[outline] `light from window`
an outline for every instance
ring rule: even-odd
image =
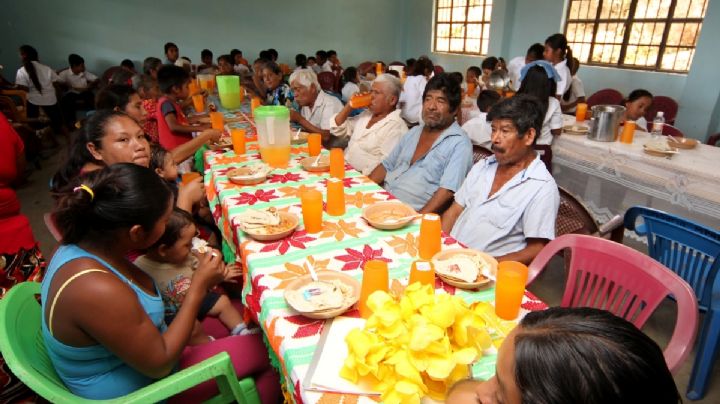
[[[488,51],[489,35],[492,6],[492,0],[437,0],[435,14],[434,45],[434,52],[441,52],[480,55],[486,55]]]
[[[694,55],[708,1],[704,0],[570,0],[565,33],[574,55],[583,63],[637,69],[676,72],[688,72]]]

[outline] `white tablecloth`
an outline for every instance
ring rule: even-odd
[[[633,143],[628,145],[617,142],[596,142],[581,136],[564,134],[555,139],[553,145],[553,174],[558,184],[581,198],[601,223],[616,214],[622,214],[633,205],[643,205],[672,213],[720,230],[720,148],[699,144],[695,149],[683,150],[670,158],[652,156],[643,152],[643,145],[651,138],[647,132],[636,131]],[[574,117],[564,116],[566,125],[575,123]]]

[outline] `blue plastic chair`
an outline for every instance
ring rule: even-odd
[[[696,356],[688,386],[687,397],[691,400],[701,399],[707,391],[709,380],[718,351],[720,340],[720,279],[717,275],[720,268],[720,232],[688,220],[661,211],[639,206],[635,206],[627,211],[624,218],[624,227],[641,236],[647,236],[649,255],[682,277],[693,289],[698,300],[698,307],[706,312],[700,334]],[[643,224],[636,224],[638,216],[643,219]]]

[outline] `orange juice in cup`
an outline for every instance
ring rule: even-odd
[[[201,174],[197,172],[186,172],[188,173],[183,173],[181,177],[181,183],[182,185],[186,185],[188,184],[197,178],[201,178]]]
[[[321,138],[321,134],[317,133],[312,133],[308,135],[307,143],[308,141],[308,152],[310,157],[318,156],[321,152],[322,147]]]
[[[316,190],[309,190],[301,193],[301,203],[304,226],[307,233],[319,233],[322,229],[323,202],[322,193]]]
[[[342,180],[335,178],[329,178],[327,182],[327,205],[326,210],[329,215],[334,216],[341,216],[345,214],[345,202],[344,185]]]
[[[381,62],[377,62],[376,65],[376,76],[383,74],[383,65]]]
[[[577,122],[581,122],[585,120],[586,119],[586,115],[588,111],[588,105],[585,103],[578,103],[576,106],[576,120]]]
[[[440,216],[436,214],[424,214],[421,223],[419,241],[419,255],[421,259],[430,260],[435,254],[441,250],[441,223]]]
[[[430,285],[434,287],[435,283],[435,272],[433,267],[432,262],[424,260],[417,260],[412,263],[408,284],[409,285],[419,281],[423,285]]]
[[[192,100],[194,108],[197,113],[201,113],[204,112],[205,108],[204,102],[204,98],[201,94],[197,94],[192,96]]]
[[[476,88],[476,84],[474,83],[467,83],[467,96],[470,97],[474,97],[474,95]]]
[[[528,268],[523,263],[512,261],[503,261],[498,264],[495,289],[495,311],[497,316],[506,320],[515,320],[518,316],[528,275]]]
[[[251,100],[251,112],[254,116],[255,112],[255,109],[263,104],[260,98],[258,97],[253,97]]]
[[[339,148],[333,148],[330,152],[330,176],[339,179],[343,179],[345,175],[345,164],[343,150]]]
[[[223,113],[219,112],[210,112],[211,127],[214,129],[222,131],[224,130],[224,120]]]
[[[194,96],[200,92],[200,89],[198,84],[197,79],[191,79],[189,86],[190,95]]]
[[[230,130],[231,137],[234,153],[237,155],[246,154],[246,133],[245,129],[239,128],[234,128]]]
[[[359,108],[364,108],[369,106],[371,102],[371,93],[357,93],[352,96],[348,102],[352,108],[356,109]]]
[[[363,270],[363,276],[360,297],[358,303],[358,307],[360,314],[363,318],[368,318],[372,313],[367,304],[367,300],[370,295],[378,290],[388,292],[389,280],[388,267],[386,261],[376,260],[370,260],[365,263]]]

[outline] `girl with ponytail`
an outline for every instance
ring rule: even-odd
[[[573,55],[568,43],[567,39],[562,33],[557,33],[548,37],[545,42],[543,55],[545,60],[551,63],[559,75],[559,80],[557,83],[556,95],[558,99],[566,93],[570,86],[572,78],[571,71],[573,64]]]
[[[50,120],[52,128],[56,135],[64,133],[62,115],[57,100],[54,84],[59,78],[55,71],[51,68],[38,62],[38,53],[36,49],[29,45],[22,45],[19,49],[21,59],[23,66],[17,71],[15,83],[18,88],[28,92],[27,101],[27,116],[30,118],[38,118],[41,107]],[[57,144],[56,140],[52,139],[53,143]]]

